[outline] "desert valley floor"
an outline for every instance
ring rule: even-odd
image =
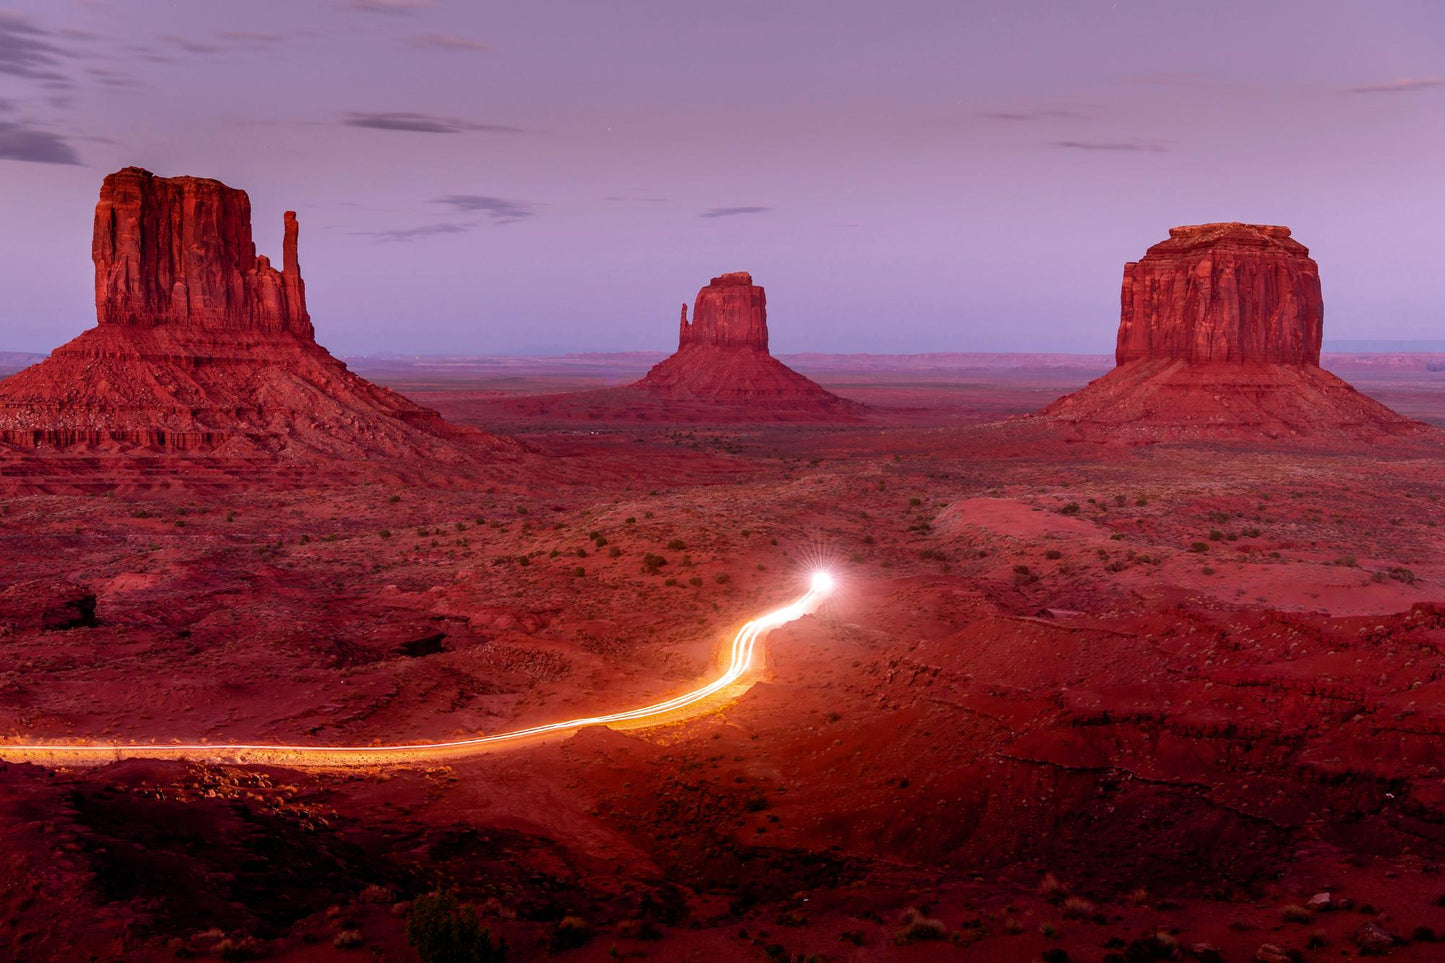
[[[93,770],[0,764],[0,942],[18,959],[408,959],[405,903],[437,889],[470,903],[513,960],[1326,960],[1384,951],[1401,960],[1441,959],[1445,937],[1445,495],[1438,445],[1154,445],[1020,444],[998,420],[1036,409],[1102,372],[1107,362],[878,369],[836,361],[796,367],[871,412],[843,425],[686,424],[624,409],[590,419],[534,398],[617,383],[606,366],[353,365],[450,419],[520,440],[482,480],[286,475],[284,485],[207,473],[97,475],[61,460],[0,459],[0,545],[10,565],[0,585],[0,735],[7,740],[402,742],[497,731],[643,703],[690,687],[716,670],[717,645],[748,617],[794,598],[817,566],[834,571],[840,588],[818,613],[772,633],[757,684],[712,715],[657,730],[599,729],[446,764],[333,772],[132,760]],[[1333,366],[1360,389],[1410,417],[1445,426],[1445,374],[1424,364],[1358,359]]]

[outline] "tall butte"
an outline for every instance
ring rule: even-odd
[[[717,276],[697,294],[690,323],[685,302],[681,311],[678,351],[652,368],[634,387],[660,399],[681,402],[702,402],[751,410],[755,416],[770,419],[846,416],[861,411],[863,406],[836,396],[769,355],[765,292],[746,271]]]
[[[456,463],[472,460],[478,451],[511,450],[513,443],[475,430],[448,425],[437,413],[357,376],[315,342],[297,251],[299,228],[294,212],[284,214],[282,270],[254,251],[248,194],[211,179],[161,176],[130,166],[104,178],[95,214],[92,252],[98,325],[57,349],[48,358],[0,383],[0,446],[27,453],[59,452],[204,455],[253,461],[256,457],[425,460]]]
[[[1114,370],[1029,417],[1065,424],[1083,439],[1135,442],[1248,437],[1372,439],[1427,430],[1361,393],[1319,366],[1324,315],[1317,264],[1286,227],[1229,222],[1171,228],[1169,238],[1151,247],[1140,261],[1125,264]]]

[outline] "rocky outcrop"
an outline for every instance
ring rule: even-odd
[[[694,306],[692,323],[687,321],[687,306],[683,304],[679,338],[679,350],[695,345],[736,348],[768,353],[765,289],[753,283],[749,272],[733,272],[713,278],[708,285],[699,291]]]
[[[1324,311],[1317,265],[1286,227],[1227,222],[1172,228],[1169,239],[1152,246],[1140,261],[1125,264],[1114,370],[1029,417],[1067,427],[1076,439],[1136,443],[1243,438],[1321,438],[1371,440],[1429,431],[1360,393],[1319,366]]]
[[[0,382],[0,451],[137,454],[208,455],[240,460],[324,457],[353,460],[394,459],[415,466],[471,463],[482,454],[516,450],[515,444],[476,430],[449,425],[435,412],[357,376],[316,342],[306,302],[297,249],[299,226],[292,211],[284,216],[282,270],[254,251],[248,195],[214,180],[189,177],[163,178],[135,167],[106,176],[95,212],[93,250],[98,325],[53,352],[49,358]]]
[[[863,406],[838,397],[769,355],[765,292],[746,271],[717,276],[698,292],[690,323],[683,304],[677,352],[654,367],[634,386],[655,398],[682,403],[733,407],[731,414],[758,420],[805,420],[855,417]]]
[[[1291,238],[1290,228],[1230,222],[1171,228],[1169,239],[1152,246],[1140,261],[1125,264],[1121,298],[1121,317],[1115,357],[1118,364],[1145,359],[1183,360],[1192,363],[1245,362],[1319,365],[1323,312],[1318,268],[1305,246]]]
[[[168,325],[289,332],[306,337],[313,337],[297,255],[298,225],[294,211],[284,214],[283,270],[277,271],[266,256],[258,256],[252,239],[250,202],[246,193],[211,179],[189,177],[161,178],[141,168],[129,167],[105,177],[95,213],[92,254],[95,265],[98,323],[146,327]]]

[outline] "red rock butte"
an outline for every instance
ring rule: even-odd
[[[513,442],[444,422],[437,413],[355,375],[315,341],[297,254],[299,227],[293,211],[284,214],[282,269],[278,271],[253,244],[248,194],[211,179],[161,176],[130,166],[105,178],[95,213],[92,252],[96,274],[97,325],[51,353],[48,358],[0,382],[0,459],[43,453],[187,454],[233,459],[330,457],[467,462],[480,451],[514,450]]]
[[[686,304],[682,305],[678,351],[652,368],[634,387],[656,397],[681,402],[704,402],[753,408],[756,415],[770,419],[796,417],[828,417],[859,412],[862,406],[834,395],[769,355],[765,292],[746,271],[717,276],[696,295],[692,322],[688,322]]]
[[[1081,439],[1135,442],[1262,437],[1374,439],[1428,430],[1364,395],[1319,366],[1323,327],[1323,305],[1317,264],[1286,227],[1228,222],[1171,228],[1169,238],[1149,248],[1142,260],[1125,264],[1115,370],[1029,417],[1067,425]]]

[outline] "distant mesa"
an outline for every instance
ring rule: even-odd
[[[1029,417],[1068,426],[1079,439],[1144,442],[1193,439],[1338,437],[1374,439],[1430,430],[1390,410],[1319,367],[1323,327],[1323,305],[1317,264],[1286,227],[1228,222],[1171,228],[1169,238],[1151,247],[1140,261],[1125,264],[1114,370]]]
[[[733,272],[716,277],[697,294],[690,323],[686,304],[682,305],[678,351],[652,368],[634,387],[654,397],[677,402],[705,402],[753,409],[753,414],[766,420],[857,415],[864,407],[829,392],[811,380],[787,367],[769,354],[765,290],[746,272]]]
[[[22,452],[180,454],[242,459],[306,457],[432,459],[446,464],[516,447],[511,441],[445,423],[437,413],[357,376],[316,343],[297,253],[299,227],[294,212],[284,214],[282,269],[255,251],[248,194],[207,178],[158,176],[135,166],[106,176],[95,212],[92,252],[98,325],[57,349],[48,358],[0,382],[0,445]]]

